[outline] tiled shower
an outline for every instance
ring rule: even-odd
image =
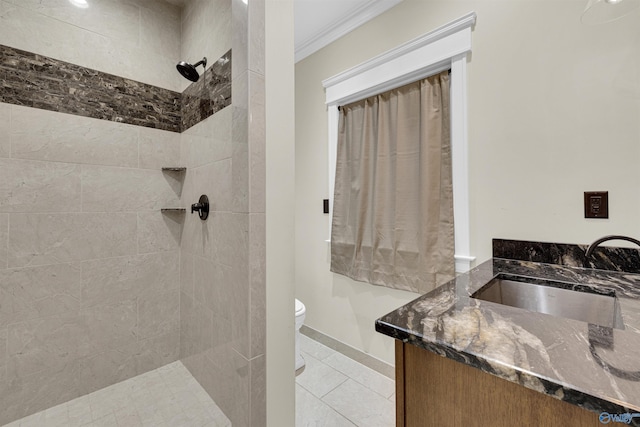
[[[235,0],[86,0],[86,7],[77,8],[78,0],[0,0],[0,425],[174,362],[180,359],[235,426],[257,426],[265,424],[265,270],[264,130],[263,3]],[[192,62],[208,57],[208,71],[194,84],[180,76],[174,67],[179,60]],[[206,222],[188,209],[204,193],[211,201],[211,214]],[[186,212],[166,211],[162,208],[186,208]],[[185,171],[161,170],[185,166]]]

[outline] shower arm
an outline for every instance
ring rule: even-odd
[[[195,68],[200,65],[203,65],[203,68],[206,69],[207,62],[207,58],[205,56],[203,59],[195,63],[193,66]]]

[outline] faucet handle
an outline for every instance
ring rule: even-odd
[[[208,218],[209,210],[209,201],[207,195],[201,195],[199,199],[198,203],[192,204],[191,207],[191,211],[192,215],[195,211],[198,211],[199,216],[201,220],[205,220]]]

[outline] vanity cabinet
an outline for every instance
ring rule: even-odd
[[[603,427],[598,414],[486,373],[478,369],[441,356],[413,345],[396,340],[395,345],[396,373],[396,427],[511,427],[515,426],[556,427]],[[619,423],[611,423],[607,425],[624,425]]]

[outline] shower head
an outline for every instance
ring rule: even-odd
[[[206,68],[207,60],[206,56],[202,60],[193,65],[184,61],[179,62],[176,67],[182,76],[189,80],[194,82],[198,81],[199,77],[199,73],[196,69],[199,65],[203,65],[203,68]]]

